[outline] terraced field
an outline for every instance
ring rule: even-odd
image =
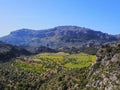
[[[58,67],[63,67],[67,69],[81,68],[88,67],[93,64],[96,58],[95,56],[86,54],[75,54],[69,55],[67,54],[63,55],[47,53],[48,54],[44,53],[46,54],[42,54],[27,58],[22,57],[21,56],[19,61],[19,59],[14,62],[14,66],[16,66],[25,70],[34,71],[32,72],[40,73],[50,70],[60,68]]]

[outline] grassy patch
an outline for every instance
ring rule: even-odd
[[[69,59],[68,63],[65,64],[66,67],[71,68],[82,68],[90,66],[92,64],[92,62],[93,64],[96,59],[96,57],[92,55],[83,54],[80,54],[76,55],[72,55],[68,57],[68,61]]]
[[[33,63],[35,64],[30,64],[26,62],[20,61],[18,61],[14,63],[15,66],[23,69],[26,70],[34,72],[40,73],[44,71],[46,70],[44,69],[43,69],[41,64],[37,64]]]

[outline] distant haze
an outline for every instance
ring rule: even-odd
[[[34,29],[38,30],[56,27],[56,26],[71,25],[79,26],[89,28],[111,34],[119,34],[120,32],[120,17],[120,0],[0,0],[0,37],[8,34],[12,31],[23,28]]]

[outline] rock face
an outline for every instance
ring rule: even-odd
[[[59,27],[50,28],[52,29],[40,30],[23,29],[22,29],[12,32],[8,35],[4,37],[0,38],[0,41],[6,42],[10,44],[17,45],[21,45],[38,46],[46,46],[52,48],[70,47],[80,47],[96,45],[100,45],[104,43],[118,40],[119,39],[115,37],[117,36],[115,36],[100,32],[101,31],[96,31],[86,28],[75,26],[57,26]]]
[[[118,43],[114,43],[107,45],[102,46],[101,49],[100,48],[97,54],[97,59],[94,65],[91,66],[90,71],[88,75],[88,80],[89,80],[87,85],[86,86],[87,88],[85,89],[90,90],[120,90],[120,42],[116,42]]]

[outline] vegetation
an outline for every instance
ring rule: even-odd
[[[78,48],[74,47],[70,48],[66,47],[58,49],[58,50],[63,51],[65,52],[74,54],[79,53],[86,53],[92,55],[96,55],[96,54],[98,50],[99,47],[100,49],[100,46],[96,46],[95,48],[95,46],[91,46],[89,47],[85,46],[85,47]]]
[[[86,85],[87,81],[85,78],[87,77],[87,73],[89,72],[89,66],[95,61],[96,57],[92,55],[82,54],[74,54],[70,55],[66,53],[44,53],[46,54],[35,55],[37,56],[24,57],[26,56],[22,57],[22,56],[10,62],[2,63],[0,65],[0,90],[5,90],[3,89],[10,90],[15,90],[13,89],[20,90],[60,90],[69,90],[69,89],[73,90],[77,90],[81,89]]]

